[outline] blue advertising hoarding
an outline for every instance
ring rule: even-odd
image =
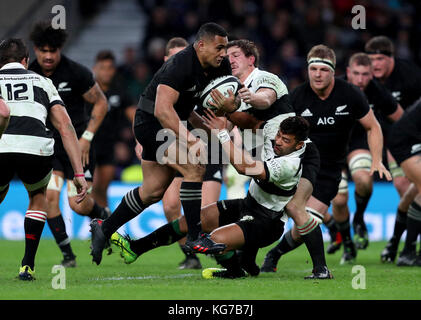
[[[399,196],[392,183],[375,183],[373,194],[366,211],[365,218],[369,233],[369,237],[371,241],[387,240],[392,235],[395,218],[395,213],[399,200]],[[24,239],[24,217],[29,202],[27,193],[22,183],[17,181],[13,181],[10,186],[9,192],[0,207],[0,239],[19,240]],[[145,210],[141,214],[121,228],[119,231],[128,234],[133,238],[138,238],[147,235],[158,227],[166,223],[162,202],[158,202]],[[68,205],[66,189],[64,186],[61,196],[60,206],[66,226],[68,234],[71,238],[84,239],[90,239],[89,225],[90,219],[79,215],[72,211]],[[137,185],[117,182],[113,182],[108,191],[110,209],[113,210],[118,206],[123,196]],[[354,195],[354,186],[352,182],[349,185],[349,206],[351,214],[355,209]],[[43,238],[53,238],[47,224],[43,232]],[[325,240],[329,240],[327,229],[322,225],[323,235]],[[223,185],[221,193],[221,199],[226,198],[226,189]],[[292,223],[291,218],[287,225],[288,229]]]

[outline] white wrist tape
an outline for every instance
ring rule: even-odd
[[[94,135],[95,134],[89,131],[85,130],[81,137],[90,142],[93,140]]]
[[[225,129],[221,131],[217,134],[218,138],[221,144],[225,143],[226,142],[231,140],[230,137],[229,132]]]

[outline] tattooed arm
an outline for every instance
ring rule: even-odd
[[[106,98],[104,94],[97,83],[92,87],[85,93],[83,95],[84,100],[89,103],[93,104],[93,106],[89,122],[85,132],[89,132],[92,136],[96,133],[100,126],[108,111],[108,103]],[[84,134],[79,140],[81,148],[82,154],[82,162],[83,166],[89,164],[89,155],[90,145],[92,138],[88,136],[88,140]]]
[[[83,99],[89,103],[93,104],[90,120],[86,129],[86,130],[91,132],[95,134],[100,126],[108,111],[108,103],[106,98],[104,94],[97,83],[92,87],[85,93],[83,95]]]

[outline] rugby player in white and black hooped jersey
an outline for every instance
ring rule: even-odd
[[[211,268],[203,270],[202,274],[204,278],[237,278],[246,276],[245,270],[249,276],[257,276],[260,270],[255,261],[255,255],[259,248],[265,247],[280,238],[284,229],[284,225],[288,218],[284,209],[296,191],[302,170],[301,159],[306,147],[305,141],[308,137],[309,125],[305,119],[297,116],[289,117],[282,122],[274,139],[264,134],[265,150],[261,160],[256,160],[245,150],[233,142],[226,128],[230,126],[226,118],[216,117],[212,111],[207,111],[204,121],[218,138],[226,155],[239,174],[246,175],[253,178],[246,198],[217,201],[201,209],[202,230],[211,234],[202,234],[196,243],[198,252],[208,254],[214,254],[217,261],[225,269]],[[120,247],[122,256],[126,263],[132,263],[141,255],[150,250],[175,242],[187,232],[187,225],[184,217],[180,217],[177,222],[178,228],[174,228],[175,222],[170,223],[159,228],[147,236],[134,241],[115,232],[112,236],[112,242]],[[244,251],[240,259],[237,255],[237,250]],[[244,262],[244,256],[249,257]]]
[[[99,264],[102,258],[102,250],[108,238],[121,226],[138,215],[150,205],[159,201],[172,181],[177,171],[183,175],[183,181],[180,188],[180,197],[189,232],[187,236],[186,247],[191,247],[192,243],[198,238],[200,231],[200,213],[203,175],[206,170],[200,161],[207,162],[204,158],[206,152],[201,152],[202,159],[198,159],[199,154],[198,149],[206,151],[206,146],[203,141],[192,134],[180,121],[186,121],[194,114],[193,110],[199,99],[200,94],[209,82],[218,77],[231,74],[231,69],[226,56],[227,33],[220,25],[210,22],[202,25],[199,29],[193,44],[166,61],[156,73],[140,98],[134,122],[134,130],[136,138],[143,148],[142,153],[143,184],[127,193],[120,204],[110,217],[104,220],[93,220],[91,224],[93,261]],[[186,154],[180,154],[181,148],[176,150],[177,159],[185,158],[185,164],[182,160],[166,161],[164,151],[173,146],[178,147],[181,143],[187,153],[194,151],[192,155],[198,162],[190,161],[191,157],[187,159]],[[239,100],[231,93],[230,97],[216,106],[225,111],[234,111],[239,105]],[[159,134],[166,136],[160,139]]]
[[[367,131],[368,144],[372,158],[370,173],[378,172],[381,178],[386,177],[389,181],[392,177],[382,163],[383,138],[380,126],[368,104],[366,99],[359,89],[343,80],[334,77],[336,58],[334,51],[323,44],[312,47],[307,56],[309,80],[296,88],[291,93],[291,103],[296,113],[306,118],[310,123],[311,128],[309,138],[318,147],[320,154],[320,169],[313,190],[309,189],[302,191],[311,195],[307,205],[313,214],[324,217],[325,223],[331,218],[327,211],[332,199],[336,196],[341,178],[341,172],[346,160],[347,148],[351,130],[357,120]],[[341,234],[345,248],[345,252],[341,260],[343,262],[354,259],[356,255],[356,250],[351,238],[349,221],[349,217],[334,217],[338,229]],[[299,235],[294,235],[289,240],[284,237],[278,245],[268,253],[269,257],[274,251],[279,256],[293,249],[302,243],[298,241]]]
[[[353,220],[354,240],[357,249],[365,249],[368,245],[368,234],[364,219],[364,212],[372,193],[373,185],[373,177],[370,173],[371,164],[372,160],[367,142],[367,134],[363,127],[357,122],[354,126],[350,140],[347,158],[348,167],[355,185],[355,195],[356,209]],[[388,134],[388,126],[385,122],[392,123],[398,120],[403,115],[403,110],[387,89],[373,77],[371,61],[367,54],[361,52],[354,54],[350,57],[345,78],[349,82],[360,88],[366,97],[370,107],[373,111],[381,126],[385,141]],[[345,215],[349,214],[347,202],[348,200],[348,179],[346,171],[344,171],[338,194],[332,202],[332,210],[338,212],[336,215],[340,214]],[[332,253],[339,249],[340,243],[335,241],[328,247],[327,252]]]
[[[365,46],[365,51],[369,56],[372,61],[374,77],[380,81],[386,87],[405,110],[418,99],[421,97],[421,69],[413,62],[395,57],[394,45],[390,39],[384,36],[376,36],[369,40]],[[394,262],[397,254],[400,239],[406,227],[406,213],[417,192],[414,184],[410,182],[396,162],[390,152],[388,152],[388,162],[394,185],[400,196],[400,201],[398,205],[394,229],[392,237],[381,254],[381,260],[384,262]],[[386,122],[385,125],[391,125]]]
[[[52,173],[52,158],[54,151],[54,140],[50,131],[46,126],[47,117],[62,138],[65,151],[68,156],[74,176],[73,180],[77,191],[75,199],[79,203],[86,197],[87,185],[82,171],[81,154],[74,128],[64,106],[63,102],[52,82],[48,79],[34,72],[26,70],[28,65],[29,53],[21,39],[7,39],[0,44],[0,93],[10,106],[9,114],[1,114],[10,121],[0,140],[0,199],[0,204],[7,194],[10,182],[16,174],[23,183],[28,193],[30,199],[24,222],[25,240],[25,252],[19,272],[19,280],[34,280],[35,257],[47,215],[46,189]]]
[[[227,116],[230,121],[242,129],[251,129],[262,128],[264,137],[268,137],[273,140],[282,121],[295,113],[289,101],[288,91],[284,83],[274,74],[259,69],[259,53],[255,44],[248,40],[242,39],[228,42],[227,53],[230,60],[233,75],[237,76],[245,86],[238,91],[243,103],[237,111]],[[294,230],[301,233],[302,237],[309,251],[313,264],[313,273],[309,278],[317,278],[330,277],[326,264],[321,230],[316,220],[306,212],[305,207],[306,199],[301,198],[302,193],[298,191],[286,206],[286,212],[295,222]],[[312,183],[317,173],[319,165],[319,157],[317,149],[310,141],[306,141],[306,151],[303,156],[303,172],[300,184]],[[254,145],[249,146],[247,139],[243,139],[243,143],[248,150],[253,149]],[[252,261],[256,257],[243,257]],[[291,236],[289,231],[285,237]]]
[[[31,32],[30,38],[34,45],[36,59],[28,68],[50,79],[56,87],[64,102],[77,134],[82,153],[82,162],[86,179],[88,181],[89,189],[88,195],[82,203],[75,203],[75,189],[72,181],[73,175],[69,160],[66,154],[60,137],[54,129],[55,151],[53,162],[54,172],[47,188],[48,216],[47,222],[64,257],[62,264],[68,267],[76,266],[75,256],[70,246],[70,242],[60,210],[59,201],[65,179],[67,183],[67,192],[70,208],[77,213],[92,218],[108,216],[110,212],[97,204],[90,193],[95,166],[94,149],[90,144],[108,110],[107,100],[103,93],[94,79],[91,71],[85,67],[63,55],[61,51],[67,36],[65,30],[52,28],[50,20],[36,23]],[[94,104],[92,112],[88,115],[85,102]]]
[[[421,234],[421,99],[419,99],[413,105],[406,109],[405,113],[397,122],[392,125],[391,132],[389,137],[388,146],[393,156],[401,167],[408,179],[416,185],[417,192],[412,202],[409,207],[407,215],[406,224],[407,232],[405,242],[405,246],[400,255],[397,261],[397,266],[421,266],[421,248],[417,256],[416,245],[418,236]]]

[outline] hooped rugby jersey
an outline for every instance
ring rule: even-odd
[[[273,149],[273,140],[267,135],[265,135],[265,144],[268,146],[264,148],[264,165],[266,172],[266,179],[263,181],[256,179],[252,179],[249,188],[250,195],[262,206],[273,211],[282,212],[287,203],[289,202],[295,193],[297,185],[300,179],[302,171],[301,158],[305,150],[305,144],[301,149],[284,156],[277,156]],[[288,217],[284,212],[281,219],[285,223],[288,219]]]
[[[274,139],[279,129],[280,123],[285,119],[291,116],[295,116],[295,113],[289,101],[288,91],[287,88],[280,78],[274,74],[255,68],[249,75],[244,82],[244,86],[248,88],[251,92],[256,93],[259,89],[268,88],[275,91],[277,99],[269,108],[262,110],[256,109],[251,105],[242,101],[238,111],[246,112],[261,120],[265,121],[263,129],[268,136],[272,139]],[[243,133],[243,142],[246,150],[251,150],[265,144],[264,141],[263,135],[255,135],[251,134],[247,135]]]
[[[58,104],[64,106],[63,102],[51,80],[44,77],[34,72],[26,70],[21,63],[9,63],[0,68],[0,94],[3,98],[10,108],[10,117],[9,124],[2,136],[0,140],[0,153],[23,153],[42,156],[49,156],[53,154],[54,150],[54,140],[51,133],[46,126],[46,121],[51,107]]]
[[[304,117],[310,124],[310,133],[309,138],[315,143],[319,150],[322,164],[344,164],[346,156],[351,130],[356,120],[363,118],[369,112],[370,108],[366,99],[360,89],[348,83],[344,79],[335,78],[335,83],[332,91],[327,99],[321,100],[312,89],[308,81],[293,90],[290,96],[292,105],[297,115]]]

